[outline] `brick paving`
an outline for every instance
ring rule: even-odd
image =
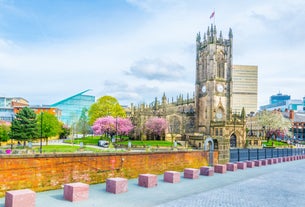
[[[304,177],[305,171],[305,160],[295,160],[297,161],[286,162],[270,165],[258,167],[248,168],[244,170],[238,170],[234,172],[228,171],[224,174],[214,174],[214,176],[204,176],[200,175],[198,179],[191,179],[183,178],[183,172],[180,173],[181,177],[180,182],[174,184],[163,181],[163,175],[158,175],[158,185],[153,188],[145,188],[138,186],[138,179],[132,179],[128,180],[128,192],[120,194],[114,194],[106,192],[106,183],[100,184],[90,185],[89,192],[89,199],[77,202],[70,202],[63,199],[63,189],[37,193],[36,202],[36,207],[98,207],[102,206],[121,207],[150,207],[154,206],[161,207],[196,207],[200,206],[215,207],[284,207],[305,206],[305,181]],[[4,207],[4,198],[0,198],[0,207]]]

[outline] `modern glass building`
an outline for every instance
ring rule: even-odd
[[[290,100],[291,97],[288,95],[284,95],[281,93],[277,93],[279,94],[273,95],[270,97],[270,104],[284,103],[285,101]]]
[[[78,121],[81,115],[81,113],[84,108],[89,109],[91,105],[95,102],[95,96],[89,95],[83,95],[87,92],[91,90],[86,90],[82,92],[60,101],[51,105],[53,107],[55,107],[61,110],[61,121],[65,123],[66,125],[71,126]]]

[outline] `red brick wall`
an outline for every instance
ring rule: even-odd
[[[0,156],[1,160],[0,165],[0,176],[1,184],[0,197],[4,196],[6,191],[11,190],[28,188],[38,192],[47,190],[58,189],[65,183],[76,182],[82,182],[90,184],[105,182],[106,178],[120,176],[127,178],[137,178],[139,174],[143,173],[162,174],[168,170],[184,171],[182,170],[188,167],[197,168],[208,165],[208,153],[200,151],[186,151],[184,152],[165,152],[143,153],[118,153],[96,154],[92,153],[86,154],[57,154],[35,155],[4,155]],[[218,163],[218,152],[214,152],[214,163]]]

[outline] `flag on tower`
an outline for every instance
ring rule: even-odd
[[[215,12],[214,10],[210,16],[210,19],[214,17],[215,13]]]

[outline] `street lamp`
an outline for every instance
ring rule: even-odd
[[[12,135],[11,140],[11,150],[13,150],[13,140],[14,134],[13,125],[14,115],[12,115],[11,128]]]
[[[250,112],[250,117],[251,125],[250,132],[250,136],[253,136],[252,125],[252,120],[253,122],[252,118],[254,114],[254,112]]]
[[[40,155],[42,152],[42,131],[43,117],[43,112],[41,112],[41,127],[40,140]]]

